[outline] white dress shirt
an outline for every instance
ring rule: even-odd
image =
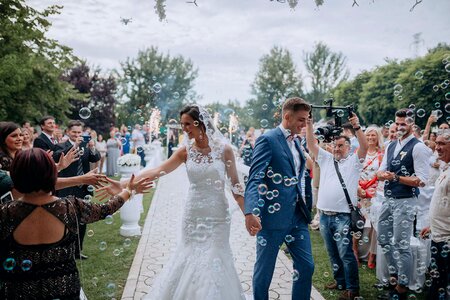
[[[283,133],[286,139],[286,141],[290,149],[293,156],[294,160],[295,171],[297,176],[299,175],[300,165],[300,159],[298,150],[296,149],[294,140],[290,141],[287,138],[291,133],[282,126],[282,124],[280,124],[279,127]]]
[[[416,176],[420,179],[422,183],[426,184],[428,182],[429,172],[429,158],[432,154],[431,149],[421,142],[418,142],[414,147],[412,153],[414,164],[414,171]],[[414,138],[414,134],[410,134],[408,137],[401,141],[400,140],[392,141],[396,143],[393,156],[395,158],[399,154],[402,149],[410,140]],[[379,171],[387,171],[387,159],[388,147],[387,145],[385,152]]]

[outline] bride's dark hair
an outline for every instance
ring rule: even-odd
[[[185,107],[180,111],[180,117],[185,114],[189,115],[193,120],[198,122],[199,124],[199,125],[203,131],[206,131],[206,128],[203,122],[200,118],[200,112],[198,106],[193,105],[189,105]]]

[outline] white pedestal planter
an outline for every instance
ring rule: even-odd
[[[153,155],[153,151],[154,151],[153,147],[149,144],[148,144],[144,146],[144,151],[145,155],[144,160],[146,161],[146,165],[145,169],[153,168],[151,163]]]
[[[120,234],[123,236],[132,236],[141,235],[141,228],[138,223],[142,209],[142,202],[143,194],[137,194],[131,198],[124,204],[120,210],[120,214],[122,225],[120,228]],[[118,161],[119,167],[119,171],[121,174],[121,182],[129,179],[133,173],[138,173],[140,169],[140,165],[139,164],[132,166],[126,166],[120,165],[120,161]],[[135,160],[140,161],[140,156],[132,154],[126,154],[130,156],[130,160]],[[122,158],[126,159],[124,155]]]

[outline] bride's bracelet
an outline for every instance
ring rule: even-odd
[[[128,200],[132,198],[132,196],[133,198],[135,194],[135,190],[131,190],[128,186],[121,191],[124,192],[124,191],[128,193],[129,195],[129,196]]]

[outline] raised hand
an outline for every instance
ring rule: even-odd
[[[102,186],[96,190],[96,196],[98,200],[102,201],[111,196],[119,194],[123,188],[121,182],[106,177],[106,183],[110,183],[107,185],[102,182]],[[127,185],[129,189],[138,193],[147,193],[154,186],[154,182],[147,178],[143,178],[135,182],[134,183],[135,177],[133,174],[130,180]]]
[[[101,183],[102,187],[98,188],[96,191],[96,196],[101,202],[110,196],[118,194],[122,191],[122,187],[120,182],[106,177],[106,183]]]
[[[77,149],[74,147],[72,147],[67,153],[67,154],[62,153],[57,164],[56,162],[57,170],[59,171],[63,170],[72,164],[73,162],[78,160],[79,158]]]
[[[83,184],[90,185],[92,185],[97,188],[102,186],[102,184],[104,184],[108,183],[106,175],[98,174],[98,168],[94,168],[94,169],[87,173],[83,175],[81,175],[81,177]]]
[[[249,214],[245,216],[245,221],[247,230],[251,236],[255,236],[262,228],[261,223],[259,218],[252,214]]]

